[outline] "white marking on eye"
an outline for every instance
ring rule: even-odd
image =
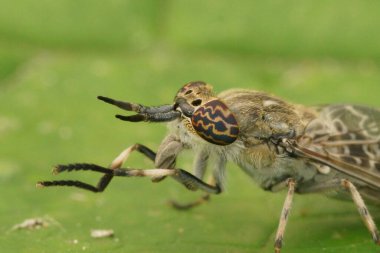
[[[267,100],[263,101],[263,106],[266,107],[273,105],[278,105],[278,102],[271,100]]]

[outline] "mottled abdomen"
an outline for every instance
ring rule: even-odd
[[[239,133],[239,129],[238,124],[233,114],[225,104],[219,100],[213,100],[206,103],[194,112],[192,118],[192,124],[194,129],[198,134],[202,138],[211,143],[218,145],[228,145],[232,143],[236,140]]]

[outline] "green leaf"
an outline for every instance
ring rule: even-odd
[[[35,183],[40,180],[73,179],[95,184],[100,177],[98,173],[74,172],[53,176],[50,172],[53,165],[77,162],[88,162],[106,166],[125,148],[135,143],[142,143],[156,150],[167,132],[165,124],[127,123],[113,118],[120,110],[96,100],[99,95],[150,105],[171,103],[176,92],[185,83],[192,80],[203,80],[211,83],[218,92],[232,88],[246,88],[267,91],[293,102],[307,105],[348,102],[379,106],[380,74],[377,27],[380,21],[374,1],[303,2],[242,1],[239,6],[226,1],[194,2],[176,1],[114,1],[98,3],[91,1],[22,1],[5,3],[0,10],[0,192],[0,247],[2,252],[218,252],[273,252],[273,242],[285,194],[265,192],[235,165],[228,164],[228,190],[219,196],[213,196],[210,202],[188,212],[178,212],[167,205],[168,200],[192,201],[201,196],[201,192],[189,192],[170,177],[157,185],[144,178],[115,178],[103,194],[95,194],[72,188],[57,188],[35,189]],[[373,243],[353,203],[334,200],[320,195],[296,195],[285,237],[284,252],[309,252],[348,253],[380,251]],[[50,226],[36,230],[12,230],[13,226],[36,216],[52,222]],[[152,163],[138,154],[133,154],[125,165],[130,167],[153,168]],[[114,229],[114,238],[93,239],[90,235],[91,229]],[[192,152],[185,152],[178,161],[178,166],[190,171],[193,157]],[[376,220],[380,218],[375,207],[369,207]],[[368,34],[374,37],[370,40],[365,39]],[[355,16],[352,20],[345,13]]]

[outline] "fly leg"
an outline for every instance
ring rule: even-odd
[[[168,176],[170,176],[182,184],[188,189],[194,191],[199,189],[204,191],[207,193],[217,194],[221,192],[221,190],[219,186],[210,185],[185,170],[172,168],[175,164],[175,158],[182,148],[181,144],[169,135],[162,144],[165,148],[160,148],[159,152],[156,154],[147,147],[140,144],[136,144],[124,150],[120,155],[116,157],[108,168],[97,165],[84,163],[80,164],[59,165],[52,171],[56,174],[66,171],[68,172],[81,170],[98,172],[104,174],[96,186],[91,185],[80,181],[69,180],[47,181],[42,181],[37,183],[37,186],[41,187],[60,186],[71,186],[95,192],[102,192],[108,185],[114,176],[127,177],[150,177],[154,183]],[[161,164],[165,168],[144,169],[120,168],[130,155],[135,149],[152,160],[154,160],[156,164]]]
[[[283,239],[288,219],[291,208],[292,203],[295,190],[295,180],[290,178],[284,182],[287,185],[288,189],[287,195],[283,206],[277,231],[275,239],[275,251],[276,253],[280,253],[281,249],[282,249]],[[279,184],[283,185],[283,182]]]
[[[58,181],[47,181],[39,182],[37,186],[72,186],[96,192],[102,191],[106,187],[100,188],[110,182],[102,183],[102,180],[107,176],[112,177],[116,176],[123,177],[149,177],[152,179],[162,177],[170,176],[182,184],[188,189],[193,191],[202,190],[208,193],[219,194],[221,189],[217,186],[209,185],[187,171],[180,169],[164,169],[160,168],[148,169],[120,168],[111,169],[91,164],[73,164],[69,165],[62,165],[57,167],[57,173],[68,171],[88,170],[102,173],[106,173],[96,187],[79,181],[66,180]],[[120,156],[115,159],[115,164],[121,161],[123,152]]]
[[[94,192],[103,192],[110,182],[114,176],[114,170],[119,169],[122,165],[128,158],[131,152],[135,151],[135,150],[143,154],[151,160],[154,161],[157,154],[147,147],[140,144],[136,144],[126,149],[118,156],[114,159],[109,168],[105,168],[97,165],[91,164],[79,164],[59,165],[54,168],[53,174],[58,174],[64,171],[71,171],[86,170],[100,172],[104,174],[99,181],[96,186],[91,185],[80,181],[68,180],[46,181],[42,181],[37,183],[37,187],[60,186],[72,186]]]
[[[226,163],[225,159],[219,157],[215,162],[215,167],[213,173],[208,180],[208,184],[213,186],[219,189],[218,194],[222,192],[224,187],[223,187],[225,168]],[[207,163],[209,158],[209,153],[205,151],[202,151],[197,154],[194,165],[194,169],[193,169],[195,176],[201,179],[203,178],[207,167]],[[181,210],[188,210],[192,208],[196,207],[209,201],[210,199],[210,193],[206,193],[194,201],[187,203],[180,203],[176,201],[170,200],[169,204],[176,209]]]
[[[346,179],[334,179],[321,184],[313,185],[305,187],[301,187],[297,189],[297,193],[312,193],[328,191],[342,189],[342,188],[350,193],[352,199],[356,206],[363,221],[370,233],[374,242],[380,246],[380,239],[378,230],[374,221],[367,208],[363,199],[357,189],[353,183]]]
[[[199,189],[209,194],[218,194],[222,191],[222,189],[217,180],[215,184],[209,184],[205,182],[198,176],[190,173],[184,170],[175,168],[176,158],[178,154],[182,151],[183,147],[182,143],[173,135],[169,135],[164,139],[159,148],[157,154],[145,146],[140,144],[136,144],[126,149],[118,156],[114,159],[108,169],[101,166],[92,164],[81,163],[65,165],[59,165],[52,171],[56,174],[66,171],[69,172],[82,170],[98,172],[104,174],[101,178],[96,186],[91,185],[80,181],[72,180],[42,181],[37,183],[37,186],[41,187],[60,186],[71,186],[95,192],[103,192],[114,176],[131,177],[150,177],[153,182],[158,182],[167,177],[170,176],[182,184],[188,189],[194,191]],[[121,168],[122,164],[127,160],[131,152],[136,150],[155,162],[155,169],[143,169]],[[203,172],[205,166],[201,165],[196,173],[203,177]],[[207,156],[201,164],[205,164],[205,163],[208,158],[208,154]],[[202,199],[207,199],[208,195]]]
[[[194,175],[199,178],[201,179],[204,177],[205,171],[207,167],[207,163],[209,158],[209,154],[206,152],[202,151],[198,153],[197,152],[194,164]],[[168,204],[174,208],[178,210],[188,210],[192,208],[200,205],[210,200],[210,194],[206,193],[206,194],[202,196],[198,199],[194,201],[187,203],[180,203],[174,200],[169,200]],[[211,181],[207,182],[211,185],[215,185],[210,182]]]
[[[355,204],[364,223],[371,234],[373,240],[376,244],[380,245],[380,242],[379,233],[375,223],[366,206],[360,194],[356,188],[349,180],[343,179],[342,181],[341,179],[341,184],[346,190],[350,192],[352,198]]]

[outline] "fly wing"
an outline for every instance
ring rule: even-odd
[[[292,143],[294,152],[298,155],[329,166],[345,174],[380,189],[380,110],[363,106],[351,105],[331,105],[321,108],[319,116],[310,122],[306,127],[303,135],[299,137],[296,142]]]

